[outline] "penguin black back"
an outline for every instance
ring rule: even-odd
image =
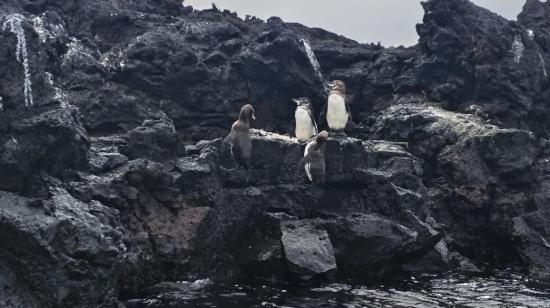
[[[233,159],[237,162],[238,166],[241,166],[248,170],[250,166],[251,151],[252,149],[251,139],[249,134],[250,122],[255,119],[254,110],[253,106],[249,104],[242,106],[239,116],[239,119],[233,123],[230,134],[225,138],[224,143],[229,143],[230,148]]]

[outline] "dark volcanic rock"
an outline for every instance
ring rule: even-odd
[[[524,263],[528,265],[530,273],[537,278],[548,280],[549,276],[548,259],[550,251],[550,246],[548,242],[550,234],[546,226],[548,219],[550,219],[550,211],[548,206],[550,198],[550,190],[548,189],[550,184],[550,159],[546,157],[538,160],[534,167],[535,182],[537,186],[532,193],[533,197],[532,203],[527,207],[518,209],[514,208],[512,203],[518,198],[525,197],[522,193],[518,193],[516,198],[507,200],[501,211],[501,215],[505,215],[512,211],[518,216],[513,218],[511,230],[515,240],[519,242],[520,247],[517,252],[522,258]]]
[[[258,186],[250,187],[238,178],[246,175],[234,171],[219,174],[224,180],[208,221],[208,227],[200,237],[205,240],[197,247],[198,258],[203,259],[209,270],[221,263],[226,264],[221,270],[240,268],[246,273],[262,277],[273,277],[281,279],[308,279],[336,272],[345,276],[375,277],[372,271],[376,268],[379,277],[390,271],[401,269],[396,259],[410,255],[422,255],[439,241],[440,234],[424,222],[428,216],[428,201],[425,188],[420,181],[420,167],[414,157],[403,148],[403,144],[380,141],[364,141],[348,138],[328,139],[327,156],[331,158],[327,161],[328,183],[324,189],[304,184],[303,171],[297,168],[296,163],[302,148],[295,139],[259,131],[253,131],[253,150],[258,160],[253,166],[251,182]],[[373,221],[381,224],[371,224],[368,215],[363,219],[358,213],[371,212],[382,213],[380,218],[371,217]],[[269,177],[265,170],[272,170],[270,174],[282,174],[286,177]],[[377,246],[371,246],[377,237],[382,238]],[[356,258],[350,257],[360,252],[371,252],[369,256],[359,253]],[[294,155],[298,157],[293,160],[288,160]],[[235,243],[234,238],[241,239]],[[354,261],[356,266],[350,266]]]
[[[234,277],[240,275],[283,280],[307,280],[341,278],[377,279],[400,273],[439,272],[455,269],[469,272],[506,266],[544,280],[549,277],[549,177],[550,96],[547,64],[550,60],[550,3],[528,0],[516,23],[463,0],[431,0],[424,3],[425,17],[417,28],[420,38],[417,46],[386,48],[380,45],[362,44],[335,34],[272,18],[265,22],[256,18],[239,19],[235,13],[216,10],[195,11],[175,0],[21,1],[8,0],[0,3],[0,65],[0,185],[2,245],[8,247],[0,255],[0,306],[107,306],[134,296],[154,285],[167,290],[175,285],[158,282],[208,276]],[[297,162],[303,157],[304,145],[289,137],[295,106],[290,97],[309,96],[318,112],[327,100],[324,87],[330,78],[346,81],[354,123],[348,137],[331,137],[327,143],[327,180],[324,186],[310,186]],[[233,164],[220,145],[244,103],[254,104],[257,118],[252,131],[253,157],[250,171],[232,170]],[[314,55],[321,67],[312,66]]]
[[[115,136],[111,136],[107,137],[101,137],[91,138],[92,140],[91,147],[89,153],[89,162],[88,169],[94,174],[99,174],[111,171],[125,163],[128,162],[128,157],[122,154],[118,153],[119,147],[122,148],[127,144],[126,139],[127,138]]]
[[[89,147],[89,140],[86,130],[82,127],[76,107],[46,112],[39,115],[12,123],[9,133],[3,134],[0,138],[1,145],[0,150],[0,188],[8,190],[17,190],[24,189],[23,185],[29,181],[32,176],[44,171],[56,176],[62,176],[71,169],[77,169],[83,167],[87,162],[87,154]]]
[[[412,245],[426,239],[420,239],[418,233],[400,224],[390,220],[370,215],[354,215],[354,216],[336,219],[328,222],[329,234],[334,241],[336,246],[338,263],[341,267],[341,270],[351,276],[366,278],[384,274],[391,267],[390,263],[400,256],[404,256],[408,252],[412,251]],[[416,249],[422,248],[418,243]]]
[[[131,159],[141,158],[145,158],[158,161],[163,161],[178,155],[178,138],[175,129],[171,120],[164,118],[157,120],[147,120],[140,126],[128,132],[127,137],[127,146],[121,149],[123,154],[124,154]]]
[[[427,88],[426,93],[429,99],[443,102],[444,106],[453,110],[467,111],[473,105],[479,105],[493,120],[497,120],[507,127],[539,129],[539,124],[530,121],[531,117],[538,116],[535,112],[540,112],[539,101],[548,85],[544,55],[540,45],[529,34],[527,29],[496,14],[481,8],[466,0],[449,1],[441,0],[432,0],[423,4],[426,13],[422,23],[417,28],[420,38],[419,43],[424,59],[416,69],[420,78],[425,80]]]
[[[8,296],[8,306],[36,304],[42,307],[82,306],[110,307],[116,300],[115,287],[118,282],[120,267],[124,259],[125,248],[122,242],[122,236],[117,211],[107,207],[96,201],[86,204],[78,201],[61,189],[51,189],[52,198],[47,200],[30,200],[5,192],[0,192],[1,239],[3,247],[1,254],[2,276],[13,281],[6,287],[13,290]]]
[[[336,262],[330,238],[325,230],[319,229],[313,224],[306,221],[299,221],[297,222],[285,222],[281,227],[281,241],[286,259],[292,270],[302,279],[307,280],[316,275],[326,274],[336,270]]]
[[[536,161],[537,149],[536,140],[531,132],[514,129],[503,129],[487,124],[481,119],[475,116],[446,111],[436,107],[406,104],[391,106],[374,125],[375,136],[395,140],[408,142],[410,151],[423,159],[425,172],[423,178],[432,199],[435,203],[434,218],[445,225],[446,231],[453,239],[453,243],[461,253],[481,261],[490,257],[495,259],[508,258],[510,241],[515,238],[512,218],[529,207],[533,197],[517,193],[516,187],[530,187],[533,179],[529,176]],[[503,207],[515,207],[510,213]],[[479,242],[487,243],[480,247]]]

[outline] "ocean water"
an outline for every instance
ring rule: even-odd
[[[421,278],[412,277],[405,282],[390,286],[381,284],[369,286],[346,283],[334,283],[314,285],[296,285],[244,284],[203,280],[195,282],[177,282],[172,285],[173,290],[158,294],[151,295],[146,299],[128,301],[128,307],[217,307],[222,308],[263,307],[274,308],[301,307],[305,308],[324,307],[329,308],[338,307],[351,308],[374,307],[537,307],[550,307],[550,287],[517,275],[500,273],[485,277],[471,277],[452,273],[447,275]]]

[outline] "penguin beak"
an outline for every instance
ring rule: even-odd
[[[252,119],[255,120],[256,120],[255,114],[253,113],[252,115]]]
[[[292,101],[293,101],[297,104],[300,104],[300,100],[295,98],[293,98]]]
[[[331,88],[335,86],[335,83],[331,82],[327,84],[329,85],[328,86]]]

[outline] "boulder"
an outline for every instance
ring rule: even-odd
[[[157,120],[145,120],[142,125],[128,132],[127,137],[128,141],[126,146],[121,149],[122,153],[131,159],[142,158],[158,161],[163,161],[178,155],[179,143],[178,138],[172,121],[166,118],[162,118]]]
[[[120,148],[123,148],[127,143],[125,136],[110,136],[106,137],[91,137],[91,145],[89,153],[89,159],[88,170],[93,174],[100,174],[109,172],[129,161],[129,158],[119,152]]]
[[[422,176],[435,203],[433,215],[436,221],[444,225],[444,229],[465,257],[480,261],[491,255],[495,260],[506,259],[515,237],[512,231],[512,219],[530,207],[531,200],[526,194],[519,194],[512,188],[516,185],[531,185],[533,168],[535,164],[538,150],[535,137],[531,132],[517,129],[505,129],[486,123],[481,117],[442,110],[438,107],[413,104],[401,104],[390,107],[382,113],[375,123],[373,132],[375,137],[399,141],[406,141],[411,152],[423,160],[423,166],[431,166],[431,170]],[[480,247],[479,242],[487,243]]]
[[[11,190],[20,190],[24,188],[24,184],[32,178],[37,176],[43,171],[55,176],[63,176],[71,169],[80,169],[84,167],[88,160],[87,154],[90,144],[87,132],[82,125],[77,108],[68,108],[60,110],[50,111],[12,123],[12,128],[9,133],[0,137],[0,188]]]
[[[373,215],[364,214],[337,218],[326,222],[326,227],[337,252],[336,257],[340,270],[347,275],[357,278],[378,277],[395,269],[393,263],[400,257],[404,257],[411,252],[414,244],[418,250],[423,245],[429,246],[429,242],[419,244],[423,239],[419,238],[418,233],[394,221]],[[431,243],[432,247],[436,243]]]
[[[36,304],[42,307],[81,306],[111,307],[117,301],[116,292],[120,268],[123,263],[126,249],[122,241],[118,211],[104,206],[98,202],[83,203],[75,199],[62,189],[52,188],[50,200],[35,200],[27,199],[11,193],[0,192],[1,240],[4,248],[1,257],[3,283],[11,290],[6,300],[29,304]]]
[[[281,226],[281,242],[285,257],[291,271],[302,280],[308,280],[319,275],[325,275],[335,271],[337,267],[333,248],[330,239],[326,230],[320,229],[311,222],[305,221],[292,221],[288,222],[283,222]]]

